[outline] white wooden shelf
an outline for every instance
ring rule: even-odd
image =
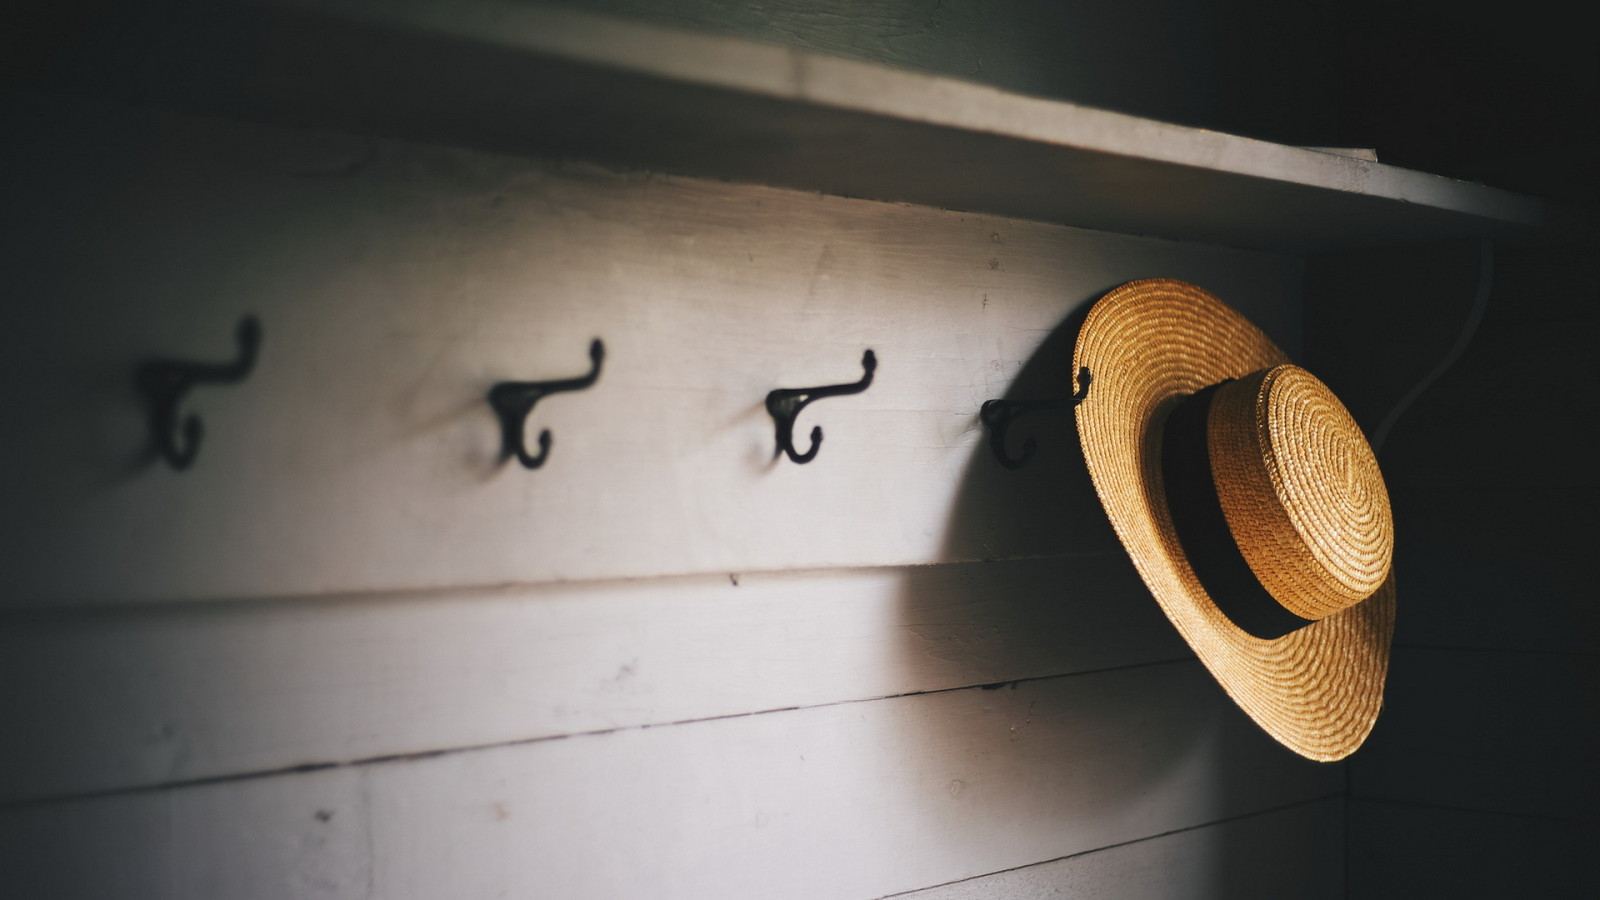
[[[1287,146],[1007,92],[962,81],[751,42],[503,0],[252,0],[167,12],[172,18],[123,22],[73,78],[95,91],[202,112],[262,118],[525,154],[585,158],[617,165],[1009,216],[1120,233],[1283,251],[1483,235],[1525,235],[1568,226],[1573,216],[1541,200],[1367,160]]]

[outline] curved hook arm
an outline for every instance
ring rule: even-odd
[[[184,395],[194,386],[202,383],[225,384],[242,381],[250,374],[257,359],[262,331],[259,321],[253,316],[244,316],[235,330],[240,355],[232,362],[217,364],[196,363],[170,360],[152,360],[141,365],[136,373],[136,385],[145,397],[152,439],[160,455],[175,470],[187,469],[196,459],[203,434],[203,422],[193,414],[183,418],[179,439],[178,407]]]
[[[603,342],[596,337],[590,346],[591,371],[586,375],[569,379],[540,382],[501,382],[494,385],[488,393],[488,401],[499,418],[502,431],[502,458],[515,456],[527,469],[537,469],[546,461],[553,440],[549,429],[542,429],[538,437],[539,453],[535,456],[528,453],[524,440],[526,420],[537,402],[549,394],[586,389],[598,381],[605,353]]]
[[[874,352],[869,348],[862,356],[863,377],[859,381],[847,384],[801,389],[775,389],[766,396],[766,406],[775,423],[777,448],[773,455],[787,454],[794,463],[801,464],[809,462],[818,454],[823,435],[820,426],[814,426],[811,432],[811,447],[803,454],[794,449],[793,430],[797,416],[806,405],[820,398],[859,393],[866,390],[872,382],[877,362]]]
[[[980,409],[980,418],[990,431],[990,445],[998,461],[1006,468],[1015,470],[1027,464],[1036,449],[1036,440],[1031,436],[1025,439],[1021,455],[1015,458],[1009,456],[1006,449],[1006,436],[1011,423],[1019,416],[1034,411],[1069,408],[1074,407],[1086,397],[1092,378],[1089,368],[1083,367],[1078,372],[1078,386],[1074,394],[1068,397],[1047,400],[1014,402],[1001,399],[993,399],[985,402]]]

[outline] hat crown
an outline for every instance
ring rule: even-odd
[[[1387,579],[1392,564],[1393,526],[1388,495],[1375,457],[1362,431],[1329,388],[1301,367],[1285,364],[1258,371],[1221,387],[1213,401],[1207,426],[1207,439],[1218,500],[1240,551],[1263,587],[1287,610],[1305,619],[1321,619],[1370,597]]]

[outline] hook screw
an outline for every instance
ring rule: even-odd
[[[180,427],[177,409],[185,394],[197,384],[227,384],[241,382],[251,373],[257,358],[262,332],[259,321],[254,316],[244,316],[236,327],[236,339],[239,349],[238,357],[231,363],[211,364],[157,359],[142,364],[135,373],[136,388],[144,395],[152,440],[160,456],[175,470],[186,470],[196,459],[204,431],[202,421],[193,413],[183,419]]]
[[[979,415],[982,422],[989,428],[991,449],[1003,467],[1014,470],[1023,467],[1031,458],[1036,448],[1035,438],[1030,436],[1025,440],[1021,456],[1014,458],[1009,456],[1006,449],[1006,435],[1011,424],[1018,416],[1037,411],[1072,408],[1081,403],[1086,396],[1092,379],[1089,369],[1084,367],[1079,369],[1077,390],[1069,397],[1035,401],[1009,401],[1001,399],[988,400],[981,406]]]
[[[820,398],[854,394],[865,391],[872,382],[877,363],[874,352],[869,348],[862,356],[863,377],[859,381],[847,384],[801,389],[775,389],[766,396],[766,406],[775,423],[777,448],[774,457],[785,453],[796,464],[808,463],[817,455],[823,436],[821,426],[814,426],[811,432],[811,446],[805,453],[797,452],[793,439],[793,429],[797,416],[806,405]]]
[[[548,457],[552,441],[550,429],[542,429],[538,437],[539,453],[535,456],[527,451],[524,438],[526,421],[535,404],[549,394],[586,389],[598,380],[605,353],[603,342],[597,338],[590,344],[591,371],[586,375],[569,379],[539,382],[501,382],[494,385],[488,393],[488,401],[500,420],[502,434],[502,458],[516,457],[527,469],[536,469],[542,466]]]

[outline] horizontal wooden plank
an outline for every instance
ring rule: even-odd
[[[1538,319],[1510,317],[1482,321],[1450,369],[1398,417],[1382,455],[1385,464],[1405,486],[1463,489],[1600,487],[1590,450],[1600,439],[1600,372],[1583,337],[1600,324],[1600,314],[1591,306],[1587,315]],[[1461,294],[1453,307],[1432,317],[1430,328],[1440,335],[1457,339],[1473,295]],[[1506,375],[1507,360],[1538,360],[1539,379],[1551,389],[1529,392],[1525,383]],[[1508,295],[1509,291],[1492,295],[1489,304],[1519,307],[1528,315],[1547,305],[1541,297]],[[1593,293],[1592,282],[1574,280],[1557,290],[1567,294]],[[1600,527],[1592,515],[1586,522],[1591,547],[1600,536]],[[1444,361],[1443,353],[1425,358],[1430,367]],[[1395,382],[1402,390],[1418,383],[1421,378]],[[1573,251],[1586,256],[1596,255],[1592,245]]]
[[[0,311],[0,377],[13,439],[0,446],[7,606],[242,597],[737,571],[924,563],[1113,549],[1116,545],[1082,468],[1069,415],[1038,415],[1042,455],[1026,471],[1005,472],[988,453],[977,409],[1031,377],[1034,398],[1068,391],[1071,313],[1119,282],[1160,274],[1205,284],[1294,347],[1298,261],[1281,256],[1090,233],[1069,228],[772,189],[546,164],[462,151],[132,112],[106,113],[67,104],[19,107],[21,143],[4,173],[12,214],[32,227],[27,239],[7,247],[6,273],[20,298]],[[265,333],[258,367],[243,385],[197,388],[183,406],[205,420],[205,440],[194,468],[177,474],[154,461],[131,373],[145,358],[231,359],[235,324],[246,311],[259,315]],[[484,396],[495,382],[569,378],[587,372],[593,338],[606,342],[605,366],[594,388],[541,401],[526,430],[555,435],[549,462],[537,472],[499,462],[500,432]],[[870,390],[807,407],[796,430],[824,426],[826,445],[808,466],[775,459],[768,390],[857,381],[866,348],[880,361]]]
[[[1104,557],[782,575],[755,574],[383,598],[320,598],[284,603],[192,605],[27,619],[0,630],[0,719],[13,724],[0,739],[0,800],[80,793],[554,736],[961,687],[1189,657],[1124,558]]]
[[[1381,456],[1392,485],[1454,487],[1472,495],[1484,487],[1543,487],[1596,486],[1596,475],[1581,451],[1600,439],[1597,377],[1584,338],[1600,320],[1592,297],[1596,259],[1593,241],[1528,247],[1515,242],[1441,241],[1311,255],[1305,272],[1306,364],[1338,392],[1357,420],[1373,432],[1418,385],[1426,387],[1393,423]],[[1507,360],[1538,359],[1541,382],[1564,388],[1529,392],[1526,380],[1511,375]],[[1428,379],[1442,363],[1454,359],[1435,381]],[[1489,288],[1481,309],[1477,305],[1481,286]]]
[[[1428,488],[1390,487],[1397,522],[1404,524],[1406,539],[1398,564],[1409,612],[1397,621],[1398,642],[1423,646],[1549,653],[1600,654],[1600,606],[1594,602],[1593,551],[1600,543],[1600,487],[1544,488]],[[1513,613],[1507,598],[1515,598]]]
[[[363,766],[0,811],[0,845],[7,848],[6,884],[49,885],[51,896],[231,897],[303,896],[408,898],[525,896],[600,897],[857,897],[882,895],[1028,864],[1338,792],[1343,770],[1293,757],[1234,710],[1196,661],[1034,681],[996,690],[970,689],[576,737]]]
[[[1351,762],[1352,797],[1578,820],[1600,821],[1600,779],[1593,774],[1600,737],[1600,657],[1590,655],[1399,647],[1394,650],[1384,712],[1366,746]]]
[[[1418,239],[1540,227],[1558,216],[1542,201],[1379,163],[1154,121],[931,75],[722,36],[683,31],[510,0],[394,4],[373,0],[252,0],[228,4],[174,4],[145,17],[111,17],[49,74],[57,86],[209,112],[264,117],[527,152],[605,159],[648,168],[1065,223],[1094,229],[1274,249]]]
[[[17,895],[82,900],[94,898],[168,900],[302,898],[318,900],[373,897],[369,826],[362,803],[363,770],[341,769],[182,790],[0,811],[0,876]]]
[[[1600,841],[1600,823],[1586,823],[1379,802],[1352,801],[1348,809],[1350,896],[1383,900],[1424,896],[1589,898],[1600,894],[1600,872],[1593,863],[1593,849]]]
[[[1334,253],[1309,257],[1306,272],[1306,364],[1337,391],[1357,419],[1372,431],[1452,353],[1471,317],[1486,261],[1490,293],[1455,362],[1398,417],[1381,454],[1400,538],[1396,561],[1404,611],[1396,623],[1398,643],[1541,652],[1600,653],[1600,607],[1593,603],[1592,562],[1600,540],[1600,487],[1592,449],[1600,439],[1600,379],[1588,338],[1600,321],[1593,299],[1593,273],[1600,258],[1589,245],[1533,247],[1466,241]],[[1539,381],[1552,389],[1529,391],[1526,379],[1512,376],[1507,360],[1536,360]]]
[[[1240,818],[896,896],[911,900],[1043,900],[1062,897],[1143,900],[1274,900],[1288,896],[1310,900],[1343,900],[1345,896],[1345,818],[1343,798],[1334,798]]]

